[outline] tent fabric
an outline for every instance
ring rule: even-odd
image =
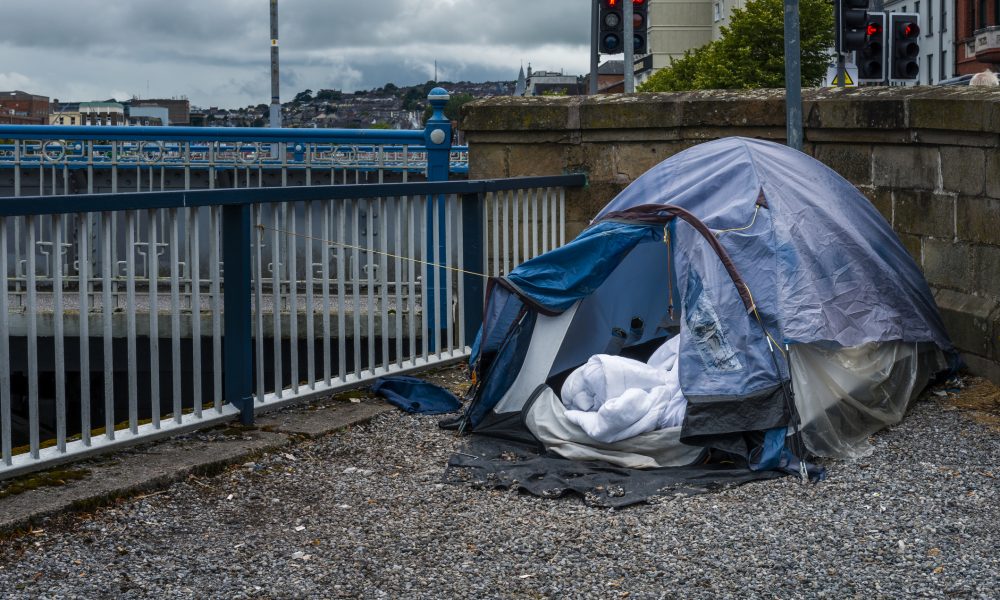
[[[384,398],[390,403],[409,413],[433,415],[455,412],[461,408],[461,403],[456,396],[446,389],[426,381],[416,378],[404,376],[387,376],[376,379],[371,389],[373,393]]]
[[[959,361],[922,273],[878,211],[852,184],[806,154],[771,142],[742,138],[727,138],[694,146],[653,167],[612,200],[577,238],[562,247],[527,261],[492,283],[473,367],[481,378],[465,419],[469,431],[543,443],[550,452],[578,459],[595,459],[624,466],[661,464],[655,456],[705,447],[743,457],[746,467],[791,471],[796,463],[780,442],[784,431],[799,431],[809,451],[826,456],[852,456],[865,452],[864,439],[874,430],[898,422],[911,398],[945,364],[954,369]],[[618,354],[645,361],[656,347],[675,336],[679,343],[677,365],[680,388],[687,402],[681,427],[660,430],[663,447],[607,448],[567,420],[540,389],[559,390],[569,374],[596,354]],[[870,369],[851,363],[854,356],[866,356],[878,364]]]
[[[483,375],[479,397],[481,401],[470,404],[468,413],[469,423],[474,427],[479,426],[501,400],[520,375],[524,357],[532,342],[532,335],[538,315],[534,313],[523,313],[518,321],[511,323],[502,340],[497,346],[497,355]]]
[[[922,274],[882,216],[855,187],[832,170],[804,153],[767,141],[735,137],[700,144],[671,157],[635,180],[598,214],[592,226],[571,243],[520,265],[506,277],[527,298],[549,311],[561,311],[597,287],[625,252],[641,240],[656,235],[658,227],[602,221],[602,216],[649,203],[685,208],[713,231],[747,228],[718,235],[761,307],[779,325],[782,343],[834,342],[842,348],[895,339],[911,342],[932,341],[945,351],[953,350]],[[693,228],[678,227],[679,280],[693,267],[704,276],[719,269],[718,259],[693,248]],[[767,207],[756,203],[762,194]]]
[[[520,295],[533,303],[544,314],[555,314],[563,312],[579,300],[591,295],[620,263],[627,254],[643,241],[656,241],[662,233],[662,227],[609,222],[596,224],[569,243],[523,263],[511,271],[500,283],[510,287]]]

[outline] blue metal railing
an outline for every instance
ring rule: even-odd
[[[488,266],[490,240],[519,248],[518,223],[523,237],[524,261],[561,243],[565,200],[561,189],[586,183],[582,174],[513,179],[81,195],[0,199],[0,299],[0,478],[125,445],[237,418],[249,424],[256,412],[363,384],[379,377],[466,357],[482,317],[485,275],[498,272]],[[148,244],[142,261],[130,249],[123,274],[111,261],[111,245],[123,235],[131,248]],[[204,243],[214,261],[205,280],[194,263],[181,269],[185,248],[196,254]],[[13,407],[28,406],[24,449],[13,443]],[[78,343],[80,360],[93,355],[97,362],[94,378],[83,361],[76,376],[64,356]],[[55,365],[41,365],[40,339],[53,339]],[[66,248],[65,256],[49,251],[50,268],[38,264],[40,243]],[[147,339],[169,342],[169,360],[159,358],[159,343],[139,344],[145,322]],[[91,418],[103,406],[103,430],[91,429]],[[55,398],[44,399],[43,379],[54,381]],[[22,279],[9,276],[22,261],[28,266]],[[163,242],[169,253],[161,259],[153,249]],[[118,289],[126,290],[124,303],[114,301]],[[149,365],[147,383],[139,364]],[[93,225],[93,235],[79,235]]]
[[[245,172],[247,186],[251,185],[251,172],[257,173],[259,185],[263,185],[263,173],[281,172],[281,185],[288,185],[288,174],[298,177],[292,184],[334,183],[337,172],[347,184],[347,172],[357,173],[376,173],[381,183],[385,174],[401,174],[404,181],[411,172],[428,174],[428,180],[446,180],[448,173],[463,174],[468,172],[468,147],[452,147],[450,122],[442,115],[448,92],[436,87],[427,98],[435,111],[423,130],[306,129],[15,125],[0,125],[0,170],[11,169],[14,174],[10,195],[21,196],[38,190],[37,196],[62,193],[73,193],[71,173],[87,171],[86,192],[91,194],[103,187],[115,192],[124,191],[119,175],[135,173],[136,191],[140,191],[145,170],[146,189],[153,190],[159,174],[161,189],[168,189],[166,173],[184,173],[184,189],[191,189],[191,173],[209,171],[210,179],[204,187],[215,187],[217,173]],[[110,172],[110,181],[95,181],[95,172]],[[429,172],[441,164],[446,166],[432,177]]]

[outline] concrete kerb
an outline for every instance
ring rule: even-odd
[[[379,414],[395,408],[371,397],[356,402],[344,400],[313,407],[303,407],[296,411],[272,413],[259,419],[253,428],[228,427],[196,432],[161,441],[140,445],[95,459],[72,464],[69,469],[87,471],[87,477],[55,486],[49,485],[0,498],[0,535],[9,535],[29,530],[47,518],[66,513],[92,510],[120,499],[151,493],[192,476],[211,476],[221,472],[231,465],[245,463],[263,454],[294,444],[298,440],[326,435],[366,423]],[[44,476],[43,472],[24,476],[29,479]]]

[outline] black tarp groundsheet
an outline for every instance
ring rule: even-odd
[[[482,436],[471,436],[463,448],[450,459],[444,475],[445,483],[466,484],[488,488],[518,489],[540,497],[553,498],[574,494],[581,496],[587,505],[618,508],[645,502],[656,497],[686,496],[716,491],[752,481],[773,479],[786,475],[778,470],[750,471],[742,459],[729,455],[711,454],[704,461],[694,466],[639,470],[624,468],[601,461],[586,461],[570,460],[546,453],[535,446]]]

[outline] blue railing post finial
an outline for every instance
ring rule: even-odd
[[[428,101],[434,111],[425,126],[425,144],[427,151],[427,181],[446,181],[449,176],[449,170],[452,130],[451,123],[444,112],[450,96],[444,88],[436,87],[431,90],[428,96]],[[427,271],[428,308],[427,312],[428,332],[428,348],[433,351],[444,346],[442,339],[448,317],[445,286],[448,280],[444,269],[436,266]],[[428,199],[426,214],[426,242],[427,254],[431,262],[437,265],[443,264],[447,255],[447,240],[446,201],[444,196],[433,196]],[[435,244],[435,229],[437,233],[437,244]]]
[[[437,86],[431,90],[428,96],[428,101],[432,108],[433,113],[425,125],[424,135],[427,152],[427,181],[442,181],[448,178],[452,132],[451,122],[444,113],[445,108],[450,98],[449,92]]]

